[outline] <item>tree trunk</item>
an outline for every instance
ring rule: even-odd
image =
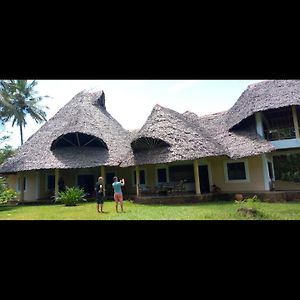
[[[23,135],[22,122],[20,125],[20,131],[21,141],[21,145],[23,145]]]

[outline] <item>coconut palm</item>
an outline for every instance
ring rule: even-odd
[[[36,80],[30,82],[26,80],[0,80],[0,118],[3,124],[9,121],[12,121],[12,126],[16,125],[20,128],[21,146],[23,143],[23,126],[25,129],[26,123],[26,116],[28,115],[32,118],[38,123],[46,121],[46,112],[43,110],[49,108],[45,106],[40,106],[39,103],[43,98],[49,96],[37,96],[38,93],[35,89],[37,82]]]

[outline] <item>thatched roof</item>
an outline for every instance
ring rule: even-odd
[[[152,149],[137,151],[127,154],[127,159],[122,162],[121,166],[127,166],[170,162],[197,159],[215,156],[228,156],[229,158],[236,159],[274,151],[275,149],[270,143],[259,136],[256,132],[255,127],[250,127],[246,130],[240,130],[230,131],[226,129],[227,112],[224,112],[200,117],[191,112],[186,112],[182,114],[166,108],[157,105],[153,110],[147,121],[140,131],[135,136],[131,143],[132,147],[139,139],[152,138],[163,141],[170,145],[169,147],[159,147]]]
[[[201,117],[198,118],[198,123],[203,129],[211,133],[214,138],[222,147],[225,151],[225,155],[233,159],[239,159],[239,158],[252,156],[270,152],[276,149],[267,141],[261,137],[256,133],[256,127],[248,125],[247,129],[238,130],[234,130],[230,131],[226,129],[225,121],[228,117],[228,112],[223,112],[219,113]]]
[[[90,93],[92,92],[83,91],[78,94],[67,104],[57,112],[57,114],[46,123],[20,147],[16,155],[6,161],[0,168],[0,173],[14,172],[27,170],[50,169],[89,168],[104,165],[119,165],[123,157],[130,149],[130,142],[131,134],[127,131],[106,111],[105,104],[105,97],[103,91]],[[69,147],[60,142],[66,134],[72,136],[71,132],[75,135],[80,134],[80,139],[84,140],[88,137],[95,138],[90,142],[85,142],[86,146],[82,146]],[[62,147],[53,147],[60,144]]]
[[[190,120],[183,115],[177,112],[159,105],[156,105],[142,128],[135,136],[131,143],[134,151],[127,154],[127,158],[120,166],[124,166],[162,163],[166,163],[175,161],[195,159],[202,157],[216,156],[223,155],[224,151],[219,143],[213,139],[211,133],[205,131],[194,122]],[[159,146],[138,151],[135,147],[139,141],[146,142],[147,139],[152,141],[156,140]]]
[[[239,98],[233,107],[228,111],[226,121],[226,126],[229,130],[241,122],[243,120],[252,115],[256,112],[288,106],[293,105],[300,105],[300,80],[268,80],[270,81],[265,81],[255,84],[249,86]]]

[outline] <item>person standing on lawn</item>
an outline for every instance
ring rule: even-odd
[[[118,206],[120,203],[121,211],[121,212],[125,212],[123,210],[123,196],[122,189],[121,187],[125,185],[125,180],[123,179],[121,179],[119,183],[118,178],[119,177],[114,177],[113,179],[114,181],[112,185],[114,190],[114,198],[116,205],[116,211],[118,214]]]
[[[96,194],[97,208],[98,213],[104,213],[103,208],[104,201],[105,195],[105,188],[103,180],[103,177],[99,177],[95,187]],[[99,207],[100,205],[100,209],[99,211]]]

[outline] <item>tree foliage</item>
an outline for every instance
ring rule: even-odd
[[[300,154],[288,154],[290,155],[286,155],[274,156],[274,167],[277,181],[278,180],[280,180],[294,182],[300,182]]]
[[[11,121],[13,126],[17,125],[20,129],[21,144],[23,144],[23,129],[27,125],[26,118],[27,114],[38,123],[46,121],[46,112],[43,110],[48,109],[48,107],[39,105],[43,98],[49,96],[37,96],[38,93],[35,89],[37,84],[36,80],[30,82],[26,80],[0,80],[0,119],[3,125],[7,122]]]

